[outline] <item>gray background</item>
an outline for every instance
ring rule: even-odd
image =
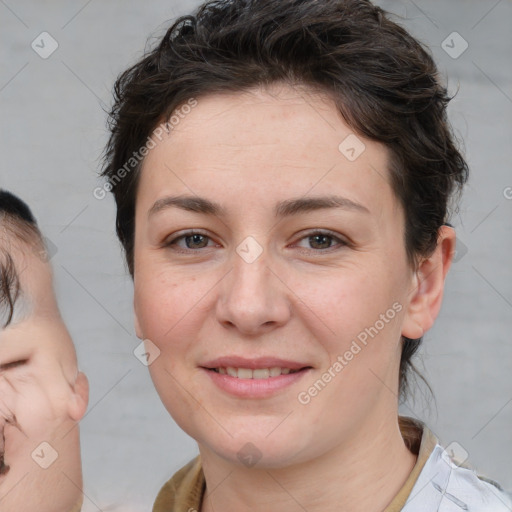
[[[148,510],[161,485],[198,451],[194,440],[182,433],[161,405],[145,368],[131,353],[138,344],[132,325],[132,287],[122,263],[121,252],[114,235],[114,204],[110,197],[100,202],[93,197],[106,131],[104,108],[110,104],[110,90],[118,73],[141,56],[149,35],[160,36],[172,19],[193,9],[198,1],[157,0],[142,2],[124,1],[0,0],[0,30],[1,186],[14,192],[30,203],[55,251],[52,259],[63,315],[76,343],[81,369],[87,373],[91,384],[90,409],[81,424],[87,510],[101,510],[106,503],[131,503],[133,510]],[[425,374],[438,400],[429,407],[422,398],[401,408],[403,413],[424,419],[445,445],[456,440],[467,451],[471,465],[512,490],[512,346],[510,335],[512,324],[512,199],[512,170],[512,69],[512,1],[437,1],[404,0],[377,2],[402,18],[402,23],[430,47],[452,92],[459,91],[448,109],[457,134],[463,140],[472,175],[458,214],[453,219],[460,241],[457,259],[448,276],[443,308],[434,328],[426,335],[422,353]],[[48,59],[42,59],[30,46],[43,30],[49,32],[60,46]],[[456,60],[448,55],[441,44],[454,30],[470,44]],[[450,36],[447,43],[459,52],[462,42]]]

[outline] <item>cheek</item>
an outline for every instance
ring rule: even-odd
[[[296,305],[304,310],[301,316],[303,323],[307,324],[307,329],[312,332],[317,343],[321,344],[327,355],[324,371],[328,369],[341,356],[345,378],[335,380],[339,384],[346,378],[344,388],[350,382],[362,389],[368,385],[369,368],[373,368],[377,374],[391,363],[396,357],[396,351],[400,338],[401,313],[403,309],[399,292],[400,285],[389,270],[385,271],[375,264],[357,268],[346,269],[323,279],[304,279],[296,283],[297,296],[306,298],[304,306]]]
[[[324,277],[319,276],[297,279],[294,288],[297,292],[297,296],[304,298],[304,305],[316,314],[317,322],[321,320],[336,339],[343,339],[353,336],[362,329],[373,323],[379,318],[379,314],[384,312],[391,307],[394,301],[393,296],[394,287],[385,273],[376,270],[371,266],[354,268],[345,268],[336,273],[332,272]]]
[[[208,298],[205,296],[210,288],[204,279],[197,276],[184,276],[175,271],[168,271],[155,276],[148,275],[147,277],[137,281],[134,290],[134,300],[137,317],[143,336],[157,345],[161,351],[176,347],[177,339],[183,339],[183,330],[190,327],[191,320],[198,318]],[[191,323],[199,327],[196,321]]]
[[[35,437],[47,435],[62,424],[68,420],[68,407],[70,396],[65,387],[65,383],[49,378],[45,375],[39,379],[25,385],[24,389],[20,389],[20,396],[15,408],[16,417],[19,423],[25,432],[29,437]]]
[[[17,387],[12,402],[11,412],[16,422],[10,421],[5,425],[5,445],[6,459],[10,464],[16,462],[18,463],[28,457],[34,448],[43,441],[52,441],[57,421],[51,411],[51,406],[44,393],[25,384]]]

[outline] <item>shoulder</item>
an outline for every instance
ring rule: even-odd
[[[157,497],[153,506],[153,512],[172,512],[194,510],[199,510],[205,483],[200,458],[201,457],[197,456],[176,472],[170,480],[164,484]]]
[[[473,469],[459,465],[451,458],[443,447],[437,444],[431,454],[419,476],[402,512],[458,512],[464,511],[477,512],[512,512],[512,501],[496,482],[477,474]]]

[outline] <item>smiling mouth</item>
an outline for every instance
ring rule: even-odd
[[[5,438],[3,430],[0,437],[0,476],[4,475],[8,473],[10,469],[10,466],[6,465],[4,460],[5,450]]]
[[[20,432],[24,432],[23,431],[17,421],[15,414],[10,413],[5,420],[5,422],[0,429],[0,477],[5,475],[10,471],[10,466],[5,463],[5,425],[10,424],[20,430]]]
[[[310,366],[296,369],[277,367],[254,369],[229,367],[207,368],[210,371],[240,379],[267,379],[284,375],[301,372],[302,371],[311,368]]]
[[[1,454],[0,457],[0,476],[2,476],[8,473],[10,469],[10,466],[6,465],[4,461],[4,454]]]

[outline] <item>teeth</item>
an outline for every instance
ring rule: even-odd
[[[273,367],[271,368],[270,369],[270,377],[273,377],[281,375],[281,368],[279,367]]]
[[[238,377],[238,373],[237,369],[232,367],[228,367],[226,370],[228,375],[232,376],[233,377]]]
[[[237,374],[238,378],[245,379],[251,379],[253,376],[253,371],[250,369],[239,368]]]
[[[270,377],[275,377],[297,372],[299,370],[292,370],[288,368],[275,367],[258,369],[239,368],[229,367],[225,368],[221,367],[213,370],[220,374],[226,374],[232,377],[236,377],[242,379],[266,379]]]
[[[252,378],[255,379],[264,379],[269,378],[270,372],[271,371],[267,368],[265,369],[256,369],[252,371]]]

